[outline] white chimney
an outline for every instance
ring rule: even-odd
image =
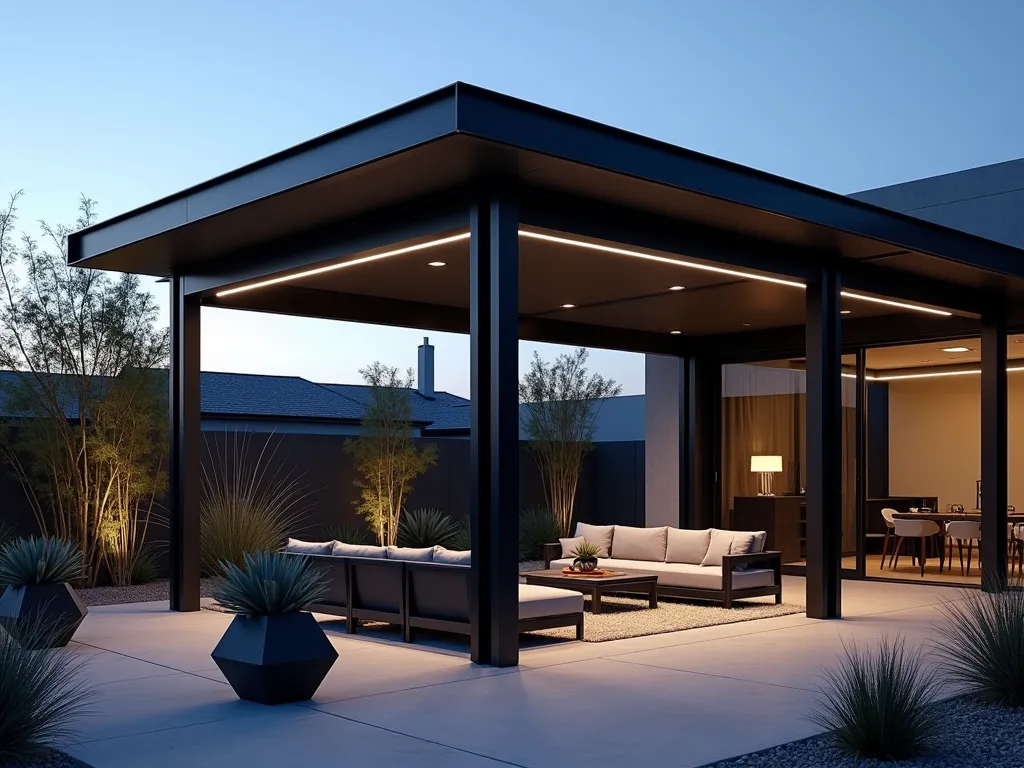
[[[418,347],[418,391],[421,396],[431,399],[435,399],[434,374],[434,347],[430,345],[428,337],[424,337],[422,345]]]

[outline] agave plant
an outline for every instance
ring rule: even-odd
[[[278,456],[282,440],[271,435],[260,445],[251,446],[249,434],[242,432],[229,437],[225,436],[219,450],[212,440],[205,442],[210,462],[204,463],[202,481],[203,492],[200,507],[201,568],[207,575],[217,575],[220,562],[230,562],[238,566],[243,565],[245,553],[279,550],[289,534],[300,528],[309,495],[299,470]]]
[[[575,547],[572,553],[574,558],[572,566],[573,569],[586,572],[594,570],[598,563],[598,554],[600,550],[599,546],[582,539]]]
[[[546,543],[557,542],[561,534],[561,528],[557,518],[547,507],[535,506],[524,509],[520,515],[518,540],[520,560],[538,560],[543,558],[543,548]]]
[[[458,534],[459,526],[452,518],[441,510],[432,508],[421,508],[403,513],[398,523],[397,538],[397,546],[418,548],[431,547],[437,545],[447,547],[451,544],[452,539]]]
[[[229,612],[251,618],[296,613],[321,600],[325,593],[326,585],[321,571],[310,567],[307,558],[289,556],[278,552],[257,552],[245,554],[242,568],[230,562],[222,562],[223,574],[219,579],[213,595],[216,601]]]
[[[470,521],[466,516],[458,526],[458,529],[449,541],[448,546],[449,549],[463,551],[472,549]]]
[[[935,650],[943,662],[943,672],[951,681],[971,693],[994,704],[1024,708],[1024,592],[1019,588],[997,593],[965,591],[960,600],[947,602],[939,607],[947,620],[936,626]]]
[[[361,545],[370,543],[370,533],[364,526],[344,524],[337,526],[325,526],[326,540],[333,540],[345,543]]]
[[[877,649],[867,652],[853,644],[845,646],[837,669],[823,670],[824,681],[819,687],[819,705],[809,716],[813,722],[834,733],[837,749],[856,755],[894,761],[907,759],[926,752],[943,727],[941,715],[933,705],[939,690],[939,685],[934,673],[925,668],[921,651],[908,648],[904,639],[898,636],[893,642],[883,635]]]
[[[0,583],[18,587],[33,585],[59,584],[72,581],[81,577],[83,572],[81,552],[76,545],[63,539],[35,536],[11,541],[0,548]]]
[[[75,721],[88,712],[95,690],[82,679],[80,671],[86,657],[61,649],[50,649],[52,628],[43,615],[34,615],[23,622],[20,643],[7,633],[0,631],[0,758],[0,764],[20,764],[46,750],[65,743],[74,737]],[[34,648],[50,648],[45,650],[29,650]]]

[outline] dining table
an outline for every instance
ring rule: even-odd
[[[960,520],[982,522],[982,515],[980,510],[973,510],[964,513],[944,512],[897,512],[892,515],[893,519],[916,520],[928,520],[939,523]],[[1007,513],[1007,521],[1024,523],[1024,513]]]

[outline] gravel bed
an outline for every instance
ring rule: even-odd
[[[539,560],[527,560],[519,563],[519,572],[543,570],[545,566],[543,561]]]
[[[937,703],[942,712],[943,728],[930,753],[918,758],[899,762],[864,759],[846,755],[835,749],[831,735],[824,735],[786,744],[729,760],[708,764],[705,768],[880,768],[884,766],[899,766],[907,768],[1024,768],[1024,709],[1009,709],[985,705],[966,696]]]
[[[0,762],[0,768],[91,768],[91,766],[64,753],[56,750],[51,750],[45,754],[26,762]]]
[[[87,606],[101,606],[156,601],[169,601],[170,597],[169,588],[169,580],[158,580],[144,584],[121,587],[109,586],[77,590]],[[201,584],[201,597],[211,597],[214,586],[214,579],[202,579]]]

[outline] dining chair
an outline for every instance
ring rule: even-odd
[[[894,534],[897,538],[892,569],[897,567],[904,539],[920,539],[920,548],[918,558],[920,566],[920,573],[923,578],[924,573],[928,539],[941,534],[941,530],[938,524],[930,520],[918,520],[894,519]],[[942,558],[940,554],[940,574],[943,567]],[[944,553],[941,546],[937,548],[940,553]]]
[[[1013,576],[1015,560],[1019,576],[1024,577],[1024,523],[1008,523],[1008,559],[1010,576]]]
[[[886,528],[883,543],[882,553],[881,557],[880,570],[885,567],[885,557],[888,552],[888,548],[892,532],[894,527],[893,516],[897,511],[891,508],[883,508],[881,512]],[[892,554],[890,554],[890,564],[892,559]]]
[[[977,540],[980,558],[981,523],[974,521],[951,521],[946,523],[945,534],[948,547],[948,560],[952,566],[952,547],[955,539],[959,551],[961,574],[969,576],[974,545]],[[968,553],[966,574],[964,569],[963,550],[963,544],[966,540],[968,544]]]

